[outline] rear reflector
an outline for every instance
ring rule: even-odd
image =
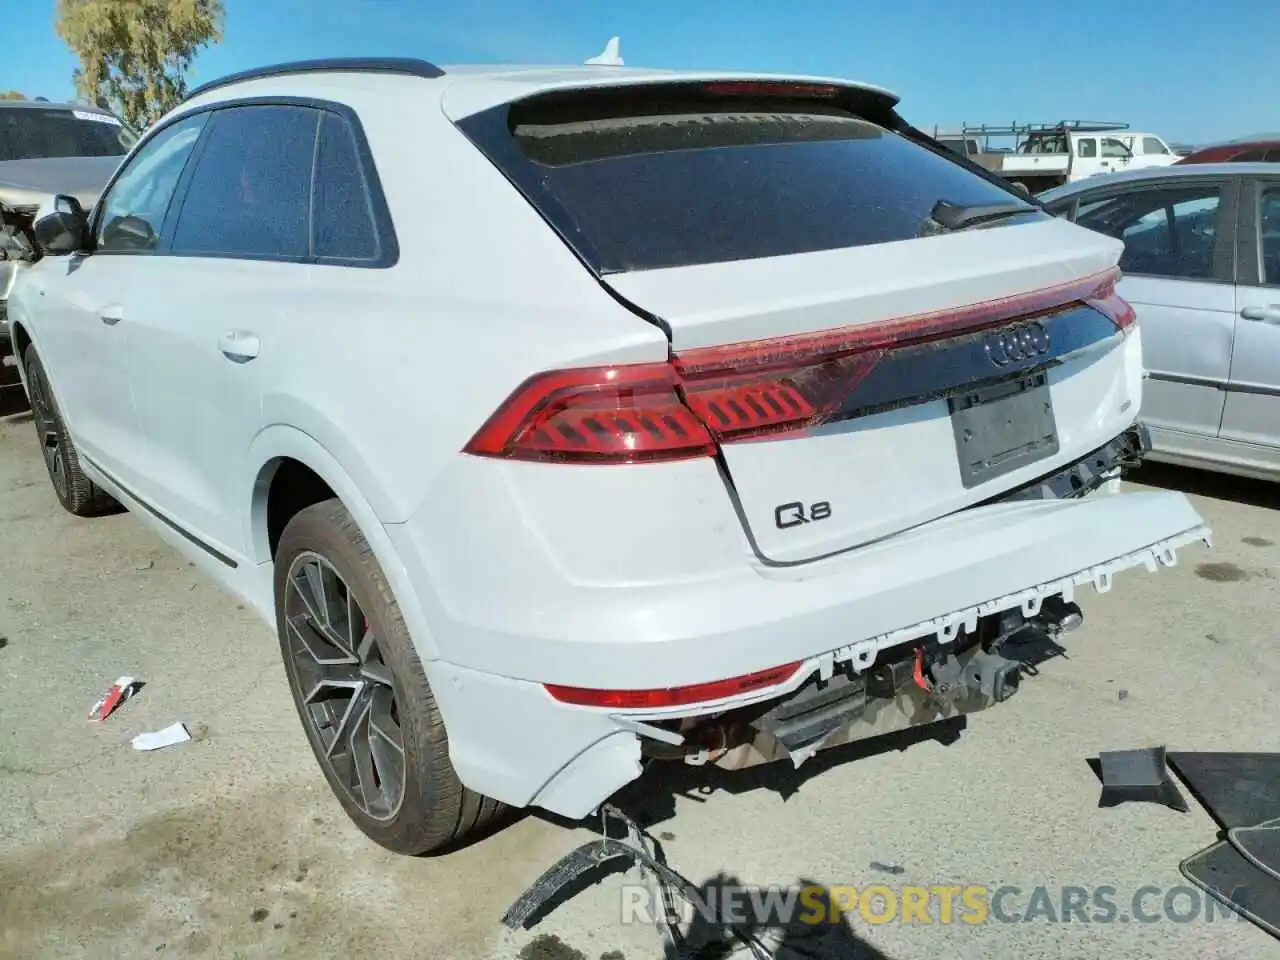
[[[637,690],[605,690],[545,684],[545,688],[554,699],[564,703],[585,706],[637,709],[642,708],[660,708],[716,701],[782,684],[794,677],[803,660],[754,673],[717,681],[678,687]]]
[[[474,455],[536,461],[618,464],[713,456],[719,444],[814,429],[836,414],[844,399],[890,350],[1046,314],[1083,302],[1104,314],[1126,335],[1137,320],[1132,307],[1116,294],[1117,269],[1098,276],[1014,297],[925,314],[816,333],[697,349],[678,354],[668,362],[574,369],[538,374],[523,382],[463,448]]]

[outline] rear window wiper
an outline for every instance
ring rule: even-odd
[[[1038,212],[1039,208],[1029,204],[1018,202],[965,206],[953,204],[945,200],[939,200],[932,209],[929,219],[948,230],[959,230],[973,225],[1030,213]]]

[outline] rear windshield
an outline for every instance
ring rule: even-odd
[[[137,139],[136,135],[112,116],[92,111],[24,106],[20,107],[0,107],[0,161],[28,159],[123,156]]]
[[[597,270],[608,273],[778,256],[885,243],[917,238],[939,199],[960,206],[1010,203],[1010,192],[901,136],[829,104],[810,102],[709,102],[693,99],[659,102],[634,96],[606,110],[595,100],[590,110],[559,100],[553,108],[534,103],[514,105],[502,126],[507,145],[486,142],[499,134],[482,119],[470,118],[459,125],[490,155]]]

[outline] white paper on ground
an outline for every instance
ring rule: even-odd
[[[133,738],[132,743],[134,750],[150,751],[192,740],[183,722],[178,722],[159,731],[144,733]]]

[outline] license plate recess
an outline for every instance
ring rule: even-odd
[[[972,390],[950,398],[949,403],[962,482],[965,488],[971,488],[1053,455],[1060,450],[1051,396],[1045,374],[1040,373]]]

